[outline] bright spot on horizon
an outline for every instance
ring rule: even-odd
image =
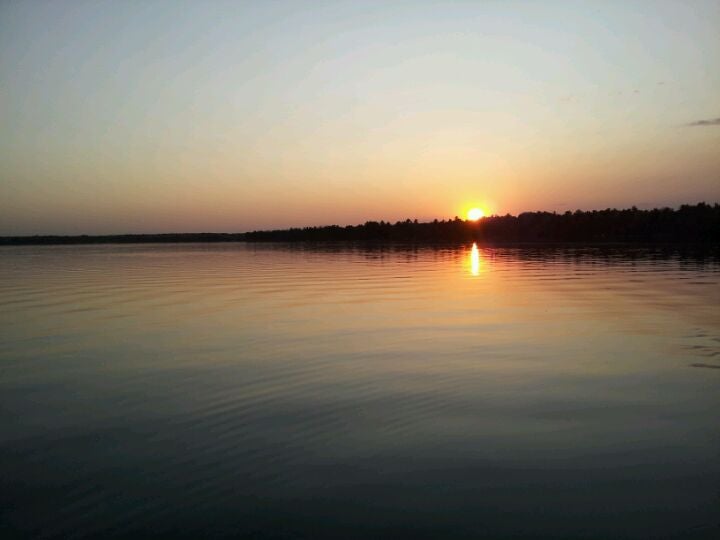
[[[476,221],[483,217],[485,215],[482,209],[478,208],[473,208],[468,211],[467,216],[469,220]]]

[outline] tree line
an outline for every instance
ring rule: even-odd
[[[0,245],[37,244],[156,243],[205,242],[298,242],[431,243],[483,242],[494,243],[720,243],[720,204],[699,203],[694,205],[683,205],[677,209],[665,208],[642,210],[636,208],[565,212],[527,212],[517,215],[491,216],[475,221],[463,220],[459,218],[421,222],[409,219],[393,223],[371,221],[358,225],[341,226],[337,225],[232,233],[141,234],[93,236],[44,236],[0,237]]]
[[[251,242],[272,241],[294,242],[299,241],[321,242],[332,241],[361,242],[401,242],[434,243],[455,242],[532,243],[554,242],[589,243],[625,242],[632,243],[716,243],[720,242],[720,205],[701,203],[694,205],[683,205],[678,209],[665,208],[648,210],[641,210],[634,207],[622,210],[612,209],[558,213],[552,212],[526,212],[518,215],[490,216],[473,222],[458,218],[421,223],[410,219],[393,223],[369,221],[361,225],[312,227],[267,231],[255,231],[244,234],[244,239]]]

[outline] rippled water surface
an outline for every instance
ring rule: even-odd
[[[394,248],[378,249],[227,245],[0,247],[0,535],[4,537],[183,537],[234,536],[242,538],[720,538],[720,266],[717,257],[646,249]]]

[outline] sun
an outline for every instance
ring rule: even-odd
[[[479,208],[472,208],[467,212],[467,216],[469,220],[474,221],[476,221],[485,216],[484,211]]]

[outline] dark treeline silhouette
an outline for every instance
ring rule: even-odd
[[[206,242],[349,242],[378,243],[391,242],[414,243],[450,243],[474,241],[494,243],[720,243],[720,204],[699,203],[695,205],[684,205],[677,209],[666,208],[649,210],[640,210],[634,207],[622,210],[613,209],[559,213],[551,212],[526,212],[519,215],[490,216],[476,222],[454,219],[420,223],[416,220],[399,221],[395,223],[370,221],[360,225],[340,226],[336,225],[240,233],[203,233],[89,236],[46,236],[0,237],[0,245],[39,244],[151,243]]]
[[[362,225],[313,227],[268,231],[256,231],[245,234],[245,241],[298,241],[401,242],[434,243],[475,241],[498,243],[536,243],[549,242],[596,243],[600,242],[657,243],[720,243],[720,205],[700,203],[696,205],[684,205],[676,210],[670,208],[643,210],[634,208],[622,210],[578,211],[559,214],[552,212],[527,212],[519,215],[491,216],[475,222],[456,219],[421,223],[409,219],[394,223],[369,221]]]
[[[169,233],[165,234],[136,234],[114,235],[90,235],[68,236],[47,235],[4,237],[0,237],[0,245],[60,245],[83,244],[100,244],[119,243],[123,244],[146,243],[184,243],[207,242],[235,242],[244,241],[244,233]]]

